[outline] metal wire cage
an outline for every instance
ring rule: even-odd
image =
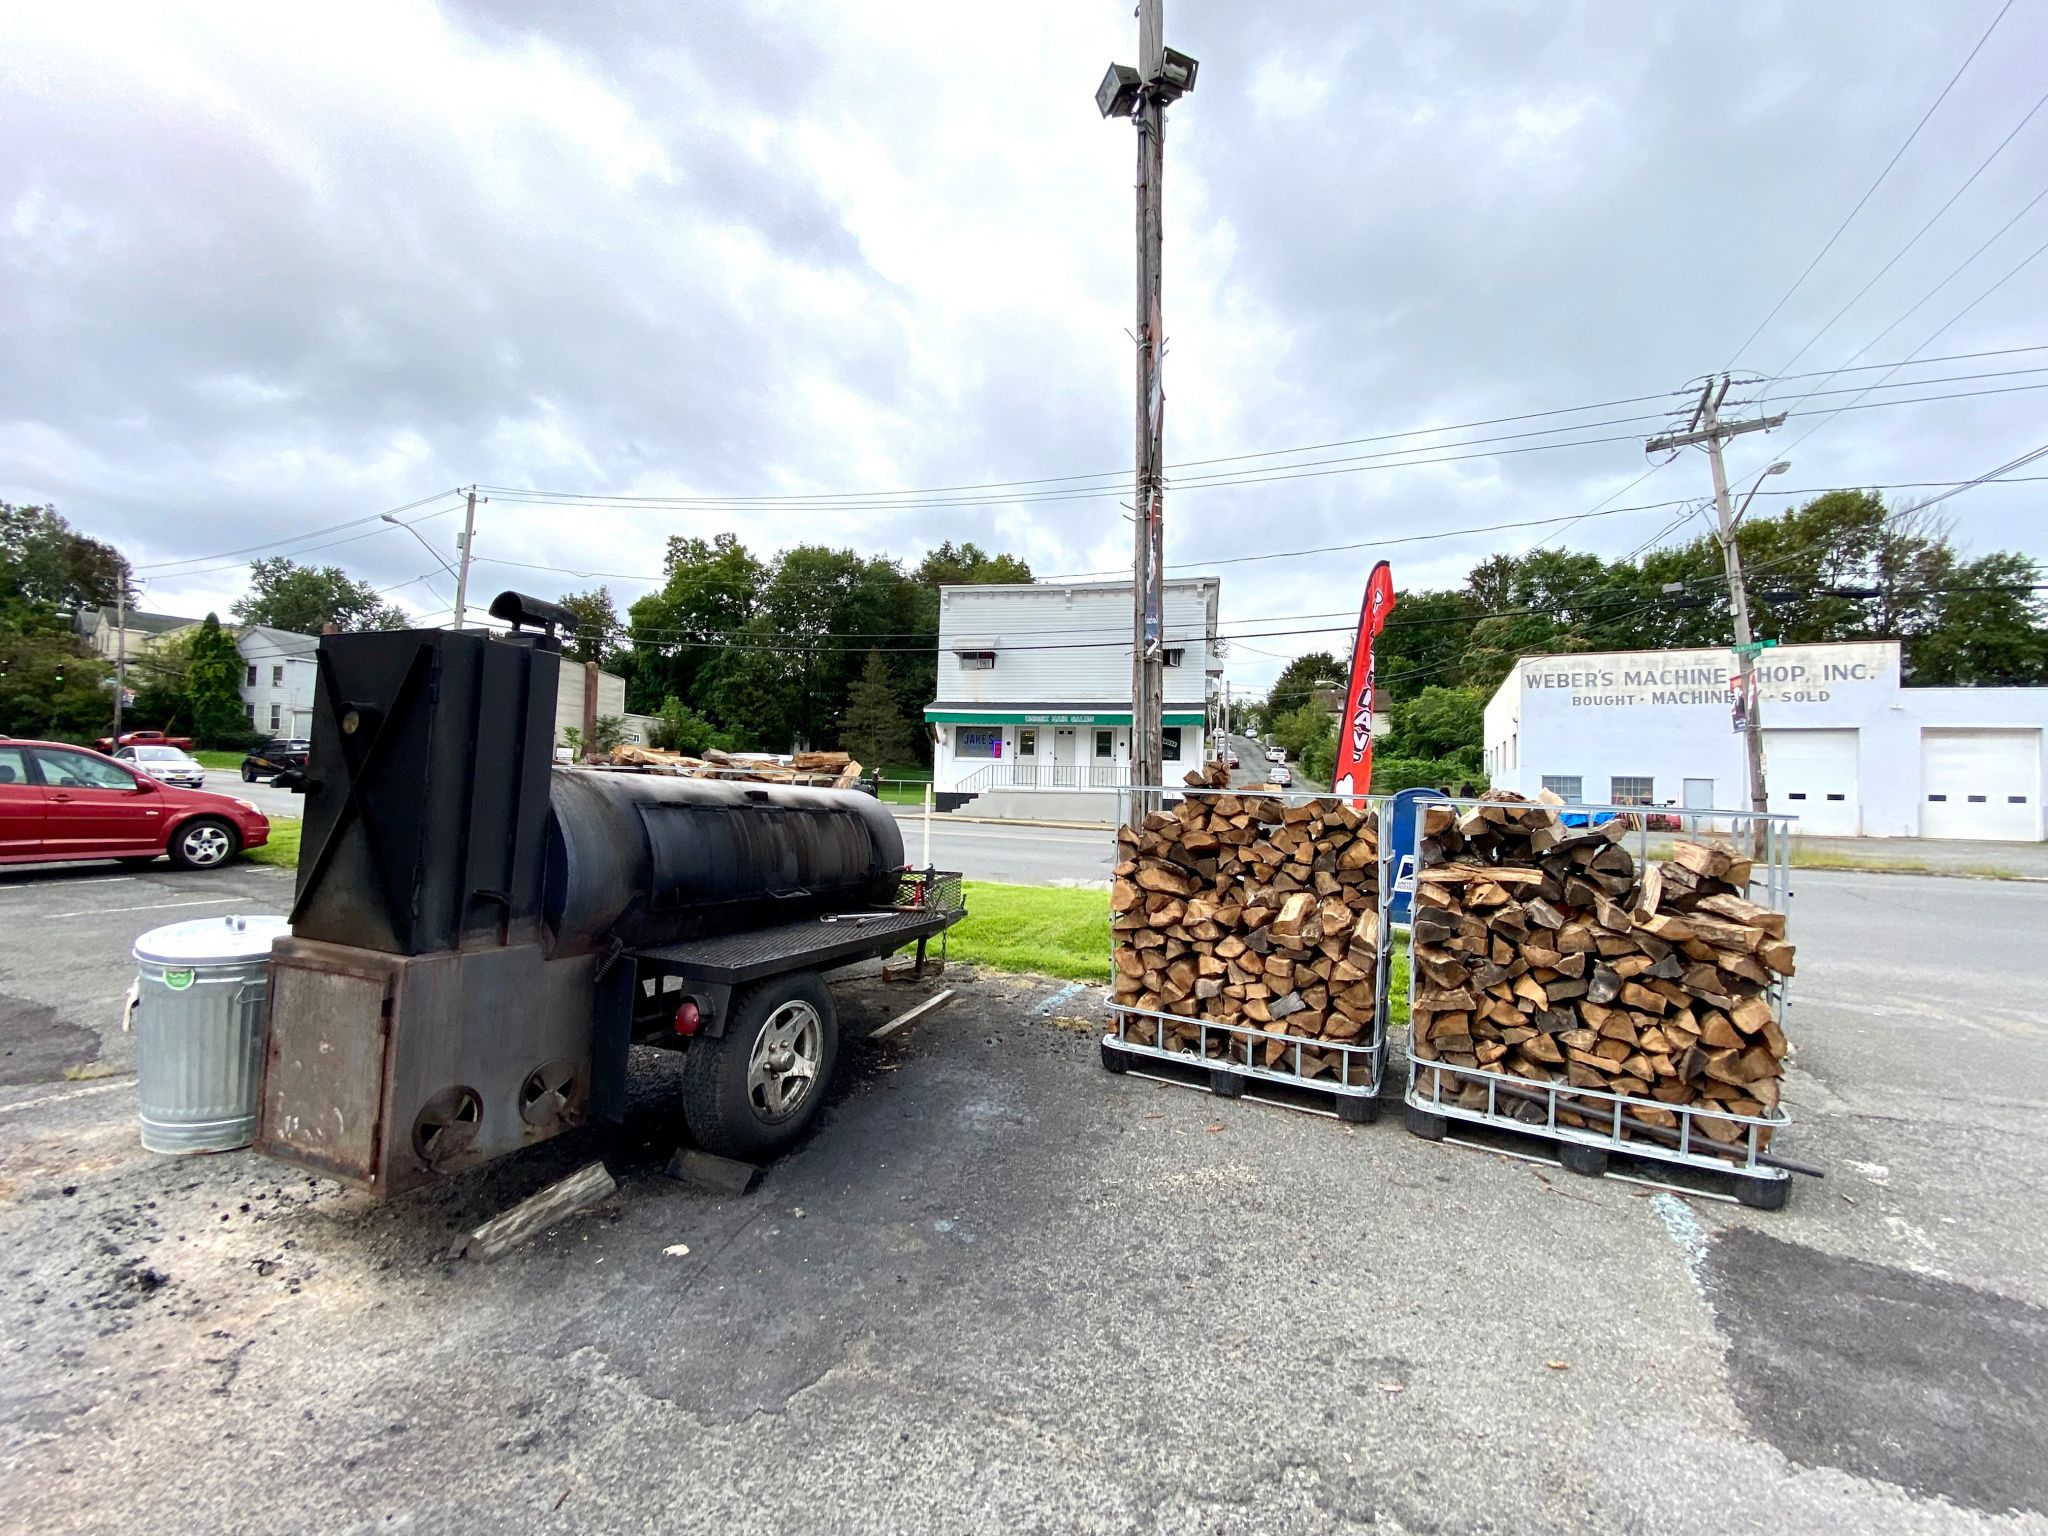
[[[1386,1023],[1392,935],[1387,923],[1387,802],[1379,797],[1337,796],[1325,790],[1240,787],[1164,786],[1119,789],[1118,824],[1127,822],[1133,793],[1152,808],[1171,808],[1183,798],[1237,797],[1275,800],[1287,806],[1343,800],[1374,815],[1378,840],[1376,911],[1379,922],[1379,944],[1373,980],[1376,1001],[1373,1022],[1352,1039],[1290,1035],[1282,1022],[1270,1027],[1141,1008],[1107,997],[1108,1024],[1101,1042],[1106,1052],[1209,1067],[1219,1092],[1232,1079],[1267,1082],[1316,1091],[1369,1112],[1382,1086],[1386,1062]],[[1172,1044],[1168,1031],[1193,1036]],[[1110,934],[1113,955],[1117,935]]]
[[[1409,1110],[1437,1120],[1459,1120],[1542,1136],[1582,1153],[1611,1151],[1728,1174],[1782,1188],[1792,1165],[1768,1153],[1774,1135],[1791,1122],[1783,1107],[1755,1115],[1525,1077],[1483,1066],[1455,1065],[1419,1057],[1410,1038],[1406,1100]],[[1592,826],[1605,819],[1623,819],[1641,870],[1656,850],[1652,835],[1728,834],[1739,840],[1755,836],[1760,846],[1749,884],[1749,898],[1780,912],[1786,910],[1790,891],[1790,816],[1722,810],[1681,812],[1677,828],[1654,827],[1642,807],[1573,803],[1555,807],[1570,825]],[[1408,890],[1424,865],[1425,819],[1418,815],[1401,880]],[[1782,1025],[1787,990],[1785,978],[1777,977],[1764,993]],[[1410,959],[1407,994],[1411,1014],[1418,983],[1412,928],[1406,940]],[[1462,813],[1486,802],[1474,798],[1446,796],[1437,801]],[[1782,1192],[1757,1202],[1746,1189],[1744,1203],[1781,1203]]]
[[[929,869],[906,869],[901,872],[893,905],[897,910],[960,913],[965,910],[962,872]]]

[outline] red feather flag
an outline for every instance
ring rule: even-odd
[[[1389,564],[1383,560],[1374,566],[1365,589],[1343,716],[1340,721],[1333,790],[1340,794],[1366,795],[1371,788],[1371,720],[1375,704],[1374,643],[1395,603],[1395,592]]]

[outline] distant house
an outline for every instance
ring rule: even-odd
[[[237,632],[237,644],[245,664],[241,691],[250,727],[267,735],[300,738],[310,735],[317,668],[315,657],[317,637],[258,625],[244,628]]]
[[[163,614],[149,613],[130,609],[125,612],[125,627],[121,622],[121,612],[115,605],[107,605],[94,610],[79,613],[77,624],[79,632],[99,655],[111,661],[123,654],[125,637],[125,654],[131,659],[145,653],[164,636],[198,624],[200,620]]]

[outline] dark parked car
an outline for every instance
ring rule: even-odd
[[[173,787],[86,749],[51,742],[0,739],[0,864],[99,859],[145,860],[166,854],[181,868],[213,868],[230,862],[237,853],[268,841],[269,821],[252,803],[223,795]]]
[[[260,778],[274,777],[278,774],[303,770],[307,764],[310,742],[304,739],[279,738],[265,741],[246,755],[241,765],[241,775],[244,782],[253,782]]]

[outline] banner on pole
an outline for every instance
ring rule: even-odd
[[[1344,709],[1339,728],[1333,788],[1336,793],[1362,795],[1370,791],[1372,746],[1371,723],[1375,705],[1374,644],[1396,600],[1389,562],[1381,561],[1374,566],[1365,589]]]

